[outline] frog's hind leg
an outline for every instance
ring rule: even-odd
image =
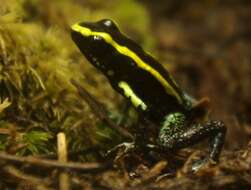
[[[162,148],[170,151],[175,150],[189,146],[197,143],[205,138],[209,138],[210,143],[209,154],[209,158],[216,162],[218,161],[224,142],[226,132],[226,128],[224,124],[220,121],[210,121],[203,125],[199,123],[195,123],[188,127],[186,125],[186,120],[184,115],[180,113],[174,113],[167,116],[163,126],[160,130],[159,135],[159,143]]]

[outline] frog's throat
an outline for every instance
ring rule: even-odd
[[[71,28],[73,31],[77,32],[86,37],[93,36],[99,36],[105,40],[106,42],[107,43],[114,47],[120,54],[127,56],[134,60],[134,61],[138,67],[148,72],[158,80],[163,86],[168,94],[175,97],[181,105],[182,103],[182,99],[178,92],[174,89],[162,75],[156,70],[146,63],[135,53],[129,49],[125,46],[122,46],[115,41],[111,36],[110,34],[103,32],[92,31],[92,30],[86,27],[81,26],[77,23],[78,24],[74,24]]]

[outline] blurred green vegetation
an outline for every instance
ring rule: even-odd
[[[0,149],[8,152],[21,155],[54,153],[56,148],[56,134],[60,131],[64,131],[67,137],[69,149],[72,152],[98,144],[105,147],[121,140],[115,132],[98,122],[86,103],[80,98],[74,86],[70,82],[70,78],[81,82],[91,93],[110,108],[112,117],[119,117],[114,108],[121,102],[120,97],[113,93],[110,86],[100,74],[84,59],[70,39],[69,26],[76,22],[87,20],[96,20],[104,18],[112,18],[122,27],[124,31],[142,43],[150,50],[154,50],[154,39],[150,37],[145,37],[150,31],[149,17],[144,7],[135,1],[131,0],[122,0],[116,4],[111,0],[106,1],[96,0],[75,1],[63,0],[59,1],[41,0],[2,0],[0,10]]]

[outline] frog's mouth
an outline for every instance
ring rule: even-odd
[[[78,47],[79,49],[85,56],[90,63],[96,67],[101,70],[103,70],[105,66],[103,63],[101,63],[99,58],[98,58],[102,52],[101,50],[100,52],[100,48],[98,43],[93,42],[93,37],[91,36],[87,36],[89,37],[84,36],[77,32],[73,30],[71,32],[71,36],[73,40]]]
[[[89,41],[91,40],[88,40],[88,37],[81,35],[82,34],[74,30],[71,30],[71,37],[72,39],[79,48],[81,51],[89,47],[87,46],[90,46],[90,42]]]

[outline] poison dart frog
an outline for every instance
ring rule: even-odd
[[[217,163],[225,140],[226,128],[223,122],[215,120],[203,121],[203,119],[207,113],[207,101],[204,99],[197,101],[185,93],[177,84],[172,77],[157,60],[147,53],[135,42],[121,32],[116,24],[111,19],[104,19],[96,22],[82,22],[72,25],[71,30],[72,39],[87,59],[93,65],[106,76],[114,90],[126,97],[136,110],[149,120],[159,126],[159,129],[156,142],[158,146],[168,151],[174,151],[197,143],[205,138],[209,138],[209,155],[197,166],[205,164],[209,159]]]

